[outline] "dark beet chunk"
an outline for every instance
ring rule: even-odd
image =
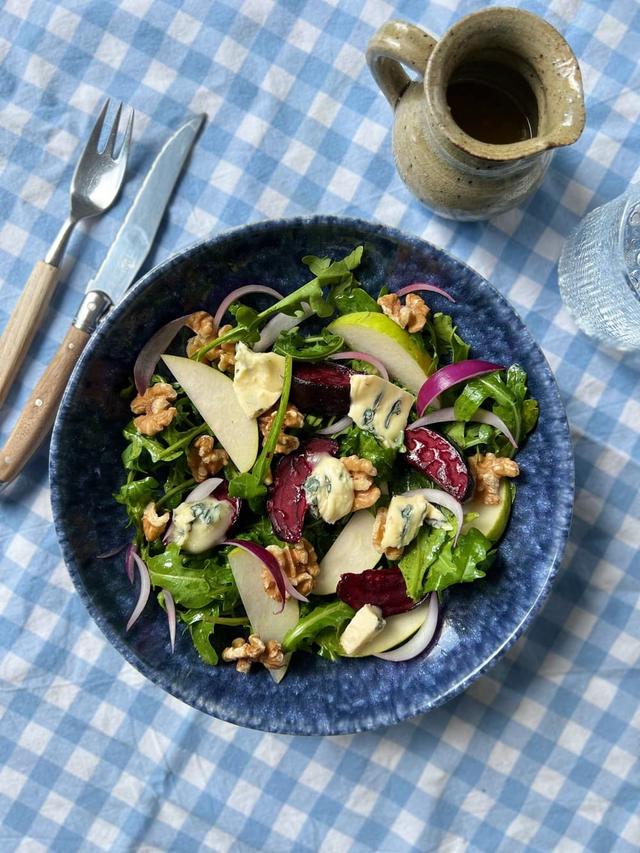
[[[267,511],[275,534],[286,542],[295,543],[301,540],[307,507],[306,495],[304,489],[304,483],[311,472],[313,466],[312,455],[320,453],[337,454],[338,444],[332,440],[318,437],[310,440],[305,446],[294,453],[281,458],[275,470],[273,483],[269,490],[267,502]]]
[[[461,502],[473,491],[473,480],[464,456],[458,448],[441,434],[426,427],[418,427],[405,430],[406,460],[413,467],[424,474],[436,483],[444,490]]]
[[[342,416],[347,414],[350,406],[350,377],[356,373],[350,367],[329,361],[323,361],[314,363],[298,362],[294,365],[291,392],[291,400],[302,412],[330,416]]]
[[[358,574],[346,573],[341,576],[337,586],[337,597],[357,610],[366,604],[380,607],[385,618],[389,616],[410,610],[417,604],[407,595],[406,584],[400,568],[394,567],[387,569],[371,569]]]

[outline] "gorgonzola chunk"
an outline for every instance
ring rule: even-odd
[[[357,374],[350,378],[350,404],[349,415],[358,427],[371,433],[387,447],[399,447],[402,443],[403,434],[414,399],[412,395],[378,376]]]

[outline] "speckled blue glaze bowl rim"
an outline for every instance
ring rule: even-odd
[[[487,280],[467,264],[426,240],[385,225],[356,218],[326,215],[264,220],[224,231],[197,241],[175,252],[146,273],[111,312],[92,337],[79,360],[68,383],[53,430],[50,454],[51,501],[55,528],[65,562],[76,590],[88,611],[111,645],[130,663],[149,680],[198,710],[234,724],[281,734],[332,735],[355,733],[395,724],[431,710],[454,698],[498,661],[530,625],[549,595],[565,549],[571,524],[574,498],[574,460],[568,422],[557,383],[543,352],[509,301]],[[65,419],[73,402],[73,394],[96,348],[108,336],[140,292],[150,287],[175,265],[183,262],[206,247],[278,229],[311,227],[315,225],[349,228],[380,236],[399,243],[426,246],[437,255],[465,269],[488,289],[493,299],[513,318],[535,354],[543,379],[557,398],[559,409],[554,415],[556,425],[560,427],[562,439],[554,449],[563,455],[558,461],[567,474],[556,511],[556,550],[547,559],[548,564],[543,586],[512,633],[474,669],[465,673],[450,688],[431,698],[416,696],[413,702],[406,702],[399,714],[387,709],[377,709],[374,715],[361,714],[361,719],[340,720],[328,726],[294,731],[274,720],[247,709],[242,712],[216,707],[215,714],[210,707],[210,697],[186,695],[133,651],[127,642],[108,622],[85,588],[66,529],[61,510],[61,479],[59,475],[64,465],[60,458],[60,439]]]

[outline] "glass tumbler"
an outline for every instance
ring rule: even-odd
[[[603,343],[620,350],[640,350],[640,185],[632,187],[623,195],[595,209],[586,216],[570,236],[560,258],[558,271],[560,292],[564,302],[582,330]]]

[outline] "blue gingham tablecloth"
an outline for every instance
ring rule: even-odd
[[[329,211],[374,219],[420,235],[468,262],[506,294],[527,322],[556,372],[572,425],[577,467],[575,519],[567,553],[551,598],[531,629],[491,671],[455,700],[426,716],[374,733],[328,738],[282,737],[241,729],[198,713],[146,681],[107,644],[75,595],[55,540],[50,509],[45,447],[0,502],[0,849],[25,851],[122,850],[307,851],[631,851],[640,848],[639,776],[640,724],[640,552],[640,359],[600,348],[579,333],[559,300],[555,266],[566,234],[588,210],[624,191],[640,166],[640,7],[636,0],[527,2],[519,4],[544,16],[564,33],[580,59],[588,103],[588,127],[575,147],[557,152],[541,189],[525,206],[485,223],[457,224],[437,218],[411,197],[394,170],[390,146],[391,112],[364,65],[364,46],[377,27],[390,17],[406,18],[440,35],[461,15],[484,5],[474,1],[290,0],[86,0],[4,0],[0,15],[0,319],[4,325],[34,262],[43,257],[65,214],[74,160],[106,94],[136,107],[132,174],[115,209],[72,237],[59,291],[2,417],[2,439],[64,334],[84,287],[102,258],[152,158],[169,133],[191,110],[210,117],[167,215],[149,263],[202,236],[256,219]]]

